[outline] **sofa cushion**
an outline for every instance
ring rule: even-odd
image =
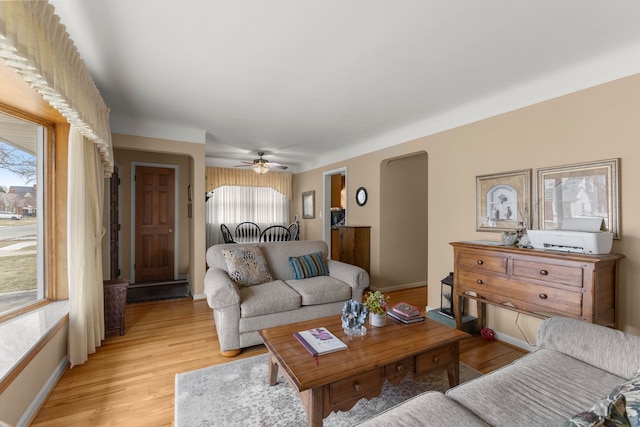
[[[352,294],[351,287],[345,283],[339,280],[329,276],[319,276],[300,280],[288,280],[287,284],[297,292],[302,297],[302,305],[306,306],[339,301],[345,301],[351,298]]]
[[[254,286],[246,287],[240,289],[241,300],[240,307],[240,316],[243,318],[288,311],[298,309],[301,305],[301,296],[284,282],[279,280],[269,282]]]
[[[329,270],[324,260],[324,258],[321,252],[314,253],[297,257],[289,257],[289,262],[293,269],[295,279],[299,279],[310,278],[318,276],[329,276]]]
[[[590,407],[613,388],[622,383],[624,379],[556,351],[541,349],[487,375],[450,389],[446,394],[493,426],[563,425],[570,417]]]
[[[256,246],[241,246],[233,248],[225,249],[223,251],[229,277],[241,286],[250,286],[272,281],[273,280],[265,259],[260,248]]]

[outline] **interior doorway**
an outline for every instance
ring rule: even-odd
[[[329,171],[323,173],[323,202],[322,206],[323,218],[323,239],[330,248],[330,256],[333,251],[332,241],[335,240],[332,236],[332,230],[334,226],[341,225],[346,225],[347,220],[346,191],[347,171],[346,167]]]
[[[380,204],[380,276],[375,287],[385,291],[422,286],[427,284],[428,214],[428,155],[424,151],[385,160],[381,163],[380,178],[381,183]],[[447,209],[446,201],[442,201],[442,208]]]

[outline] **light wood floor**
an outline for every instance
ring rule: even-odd
[[[265,353],[264,345],[242,350],[241,354],[231,360],[220,355],[211,309],[204,300],[179,299],[157,302],[131,304],[126,306],[126,334],[122,336],[109,336],[85,364],[67,370],[59,381],[32,423],[33,426],[159,426],[172,426],[174,417],[174,388],[175,374]],[[526,352],[498,342],[486,342],[476,336],[461,342],[461,361],[485,374],[522,356]],[[426,306],[426,288],[417,288],[409,290],[393,292],[391,303],[406,301],[422,307]]]

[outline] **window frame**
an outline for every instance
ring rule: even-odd
[[[20,306],[0,314],[0,323],[36,309],[56,300],[57,295],[53,268],[55,264],[53,256],[55,252],[54,239],[49,238],[49,230],[53,230],[54,219],[53,208],[55,181],[54,171],[55,159],[55,135],[58,130],[56,124],[41,117],[7,105],[0,103],[0,112],[18,119],[24,120],[42,127],[44,131],[43,147],[37,147],[38,165],[43,169],[38,177],[43,179],[43,184],[37,183],[38,187],[44,189],[42,196],[43,206],[38,208],[38,216],[45,215],[41,222],[41,229],[38,238],[37,268],[43,270],[36,273],[42,278],[42,289],[38,289],[38,293],[44,290],[44,296],[31,303]]]

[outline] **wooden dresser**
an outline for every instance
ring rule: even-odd
[[[589,255],[530,249],[522,249],[511,246],[493,245],[488,242],[453,242],[454,254],[454,294],[457,299],[454,309],[457,326],[460,330],[461,311],[464,298],[476,300],[478,307],[478,329],[484,326],[485,303],[541,318],[557,315],[574,318],[609,327],[617,327],[616,304],[619,260],[625,256],[620,254]]]
[[[358,266],[370,273],[370,226],[338,226],[331,229],[331,259]]]

